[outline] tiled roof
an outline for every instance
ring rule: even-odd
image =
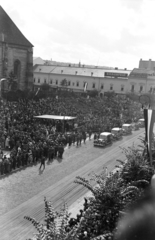
[[[106,72],[111,73],[109,72],[116,73],[125,73],[129,75],[131,71],[127,70],[117,70],[101,69],[97,68],[95,69],[80,67],[71,67],[55,66],[37,65],[36,65],[34,69],[34,73],[42,72],[43,73],[50,73],[57,74],[70,75],[85,76],[100,77],[104,77]]]
[[[0,41],[2,41],[2,35],[4,35],[4,41],[8,43],[18,45],[30,47],[34,47],[33,46],[25,37],[17,27],[14,23],[1,6],[0,7]]]
[[[142,78],[142,79],[146,78],[146,79],[151,76],[155,76],[155,72],[152,70],[147,69],[143,68],[134,68],[131,73],[130,72],[129,78],[140,78],[138,79]]]
[[[134,73],[147,74],[154,72],[153,71],[148,69],[142,68],[134,68],[132,71],[132,73]]]

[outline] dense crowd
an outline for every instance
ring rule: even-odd
[[[4,124],[3,133],[1,137],[1,148],[10,151],[9,160],[1,151],[0,160],[0,175],[5,174],[17,168],[33,163],[37,163],[46,159],[50,161],[57,157],[62,158],[65,146],[68,144],[70,146],[73,144],[80,145],[82,140],[85,142],[87,134],[91,137],[91,134],[97,132],[110,131],[114,127],[121,127],[123,123],[130,123],[138,120],[141,116],[140,106],[138,103],[131,100],[113,96],[109,99],[108,97],[100,98],[94,98],[74,97],[66,98],[62,97],[50,98],[35,100],[22,100],[15,102],[3,101],[1,108],[1,125]],[[33,116],[44,115],[44,114],[76,117],[75,120],[67,121],[37,119]]]

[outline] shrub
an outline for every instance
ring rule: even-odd
[[[149,163],[138,147],[138,149],[133,146],[123,150],[127,159],[126,163],[118,160],[121,164],[120,171],[107,175],[106,171],[104,170],[98,175],[94,173],[89,180],[78,176],[76,178],[75,183],[82,185],[92,192],[92,197],[85,199],[84,208],[79,211],[82,213],[77,215],[76,219],[71,219],[66,204],[59,213],[54,210],[51,203],[45,199],[45,224],[41,224],[34,219],[25,216],[26,219],[30,220],[39,232],[36,236],[36,240],[48,240],[52,239],[59,240],[63,239],[68,240],[104,239],[107,240],[113,239],[114,231],[115,233],[117,223],[122,216],[127,213],[125,212],[144,195],[146,188],[149,187],[151,178],[154,172],[153,168],[149,166]]]

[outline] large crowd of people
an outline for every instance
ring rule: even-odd
[[[66,98],[67,97],[55,97],[47,98],[36,100],[20,100],[16,102],[3,101],[1,105],[1,129],[3,125],[1,137],[0,171],[1,175],[6,174],[17,168],[33,163],[43,162],[43,158],[51,161],[57,157],[62,158],[65,146],[68,144],[70,146],[73,144],[79,146],[82,140],[85,142],[87,134],[91,136],[92,133],[99,132],[108,131],[110,132],[113,127],[121,127],[123,123],[127,123],[136,122],[141,117],[140,104],[129,99],[114,96],[101,98],[87,98],[79,96]],[[33,116],[43,115],[45,114],[52,115],[71,116],[75,117],[75,120],[65,121],[41,119],[37,119]],[[9,151],[9,158],[1,151],[5,149]]]

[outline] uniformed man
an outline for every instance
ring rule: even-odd
[[[64,148],[62,144],[60,144],[58,148],[59,158],[63,159],[62,158],[63,152],[64,152]]]

